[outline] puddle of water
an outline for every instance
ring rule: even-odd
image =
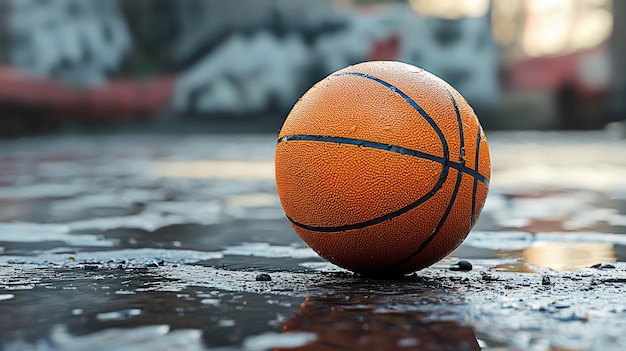
[[[285,246],[271,245],[267,243],[243,243],[242,245],[227,247],[223,252],[224,255],[230,255],[249,256],[271,258],[291,258],[295,259],[308,258],[318,258],[319,256],[313,250],[308,247],[301,247]]]
[[[605,263],[618,262],[626,260],[621,248],[626,242],[626,236],[617,234],[593,233],[575,233],[559,232],[534,234],[526,232],[493,232],[475,231],[470,234],[465,242],[451,256],[480,260],[497,258],[502,259],[514,260],[514,262],[494,262],[495,271],[530,273],[537,272],[532,266],[545,268],[557,271],[567,271],[588,268],[599,263]]]
[[[81,184],[30,184],[23,186],[4,187],[0,188],[0,199],[19,199],[42,198],[66,198],[80,195],[87,191],[86,184],[79,183]]]
[[[76,252],[72,249],[58,248],[47,252],[43,252],[36,256],[18,256],[8,255],[0,256],[0,263],[9,264],[29,264],[40,265],[44,267],[54,265],[69,268],[82,268],[87,270],[106,269],[115,269],[126,268],[130,268],[160,266],[167,264],[176,264],[193,263],[205,260],[210,260],[222,258],[223,254],[219,252],[208,252],[188,250],[175,250],[140,248],[138,249],[127,249],[104,251]]]
[[[10,300],[11,299],[15,297],[13,294],[0,294],[0,301]]]
[[[129,309],[127,310],[117,311],[98,313],[95,318],[101,321],[106,321],[121,320],[128,319],[132,317],[137,316],[141,314],[141,309]]]
[[[142,229],[148,231],[153,231],[160,228],[176,224],[193,223],[188,217],[176,214],[147,213],[137,214],[139,215],[114,217],[96,218],[73,222],[67,224],[73,231],[94,230],[104,231],[121,228],[126,229]]]
[[[557,232],[590,231],[626,234],[626,228],[623,210],[624,202],[610,192],[602,192],[579,189],[568,189],[553,186],[545,187],[533,190],[516,188],[502,189],[496,189],[490,193],[482,213],[482,220],[478,224],[478,229],[499,230],[517,230],[531,232]]]
[[[58,241],[71,246],[94,247],[112,247],[117,244],[117,240],[113,239],[107,239],[100,235],[70,234],[70,227],[66,225],[44,224],[22,223],[0,223],[0,241],[11,243],[36,243],[40,245],[45,242]]]
[[[537,273],[535,270],[530,267],[527,263],[521,262],[516,262],[514,263],[503,263],[497,264],[493,266],[495,271],[500,272],[508,272],[529,273]]]
[[[180,329],[172,330],[168,325],[152,325],[128,328],[113,328],[84,335],[77,336],[68,332],[66,327],[62,326],[53,327],[49,340],[37,343],[36,350],[47,351],[57,350],[78,351],[88,350],[93,351],[119,351],[139,349],[152,350],[174,351],[178,350],[195,351],[205,350],[201,337],[201,331],[193,329]],[[4,345],[7,351],[29,350],[33,349],[27,343],[17,342],[12,342]]]
[[[304,350],[305,348],[300,347],[311,344],[317,339],[317,335],[313,333],[301,332],[286,332],[281,334],[275,333],[265,333],[255,336],[251,336],[245,339],[243,343],[243,349],[251,351],[280,350],[284,349],[297,350]]]
[[[614,246],[606,243],[582,242],[571,242],[567,243],[559,242],[548,242],[535,245],[523,251],[523,260],[528,263],[552,269],[558,271],[566,271],[590,267],[595,264],[613,262],[616,260]]]

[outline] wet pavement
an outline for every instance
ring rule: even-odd
[[[572,133],[487,133],[491,146],[493,171],[491,191],[479,223],[461,247],[434,266],[398,280],[376,280],[359,277],[323,261],[299,240],[282,213],[275,191],[273,172],[274,135],[134,135],[54,136],[0,141],[0,350],[128,350],[133,349],[188,350],[261,350],[284,349],[311,350],[626,350],[626,208],[626,140],[613,140],[602,132]],[[458,270],[460,259],[471,262],[471,271]]]

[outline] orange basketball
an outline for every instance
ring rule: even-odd
[[[487,141],[473,109],[455,89],[438,77],[422,69],[400,62],[366,62],[339,70],[319,82],[303,95],[290,112],[279,134],[275,158],[277,191],[285,213],[297,233],[307,245],[328,261],[357,273],[379,276],[403,274],[424,268],[440,260],[461,244],[478,218],[488,192],[490,175],[490,159]]]

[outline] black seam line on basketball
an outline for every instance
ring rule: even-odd
[[[459,148],[459,164],[465,169],[465,154],[466,156],[465,147],[465,140],[462,120],[461,116],[456,100],[449,89],[444,86],[444,90],[445,89],[453,105],[457,121],[459,128],[459,141],[460,139]],[[472,210],[470,221],[470,230],[473,225],[474,214]],[[476,178],[474,178],[474,183],[476,183]]]
[[[332,75],[333,76],[341,76],[348,75],[360,77],[372,80],[386,87],[396,94],[400,96],[424,118],[436,132],[442,144],[443,152],[444,153],[443,157],[445,160],[449,160],[449,149],[444,134],[436,123],[421,106],[406,94],[395,86],[390,83],[379,78],[368,74],[357,72],[340,72]]]
[[[392,270],[405,264],[418,255],[424,250],[437,235],[443,226],[447,218],[451,211],[456,199],[460,186],[462,178],[463,172],[457,172],[457,177],[454,189],[446,210],[444,214],[438,223],[435,229],[425,241],[411,254],[401,261],[384,269],[380,273],[384,273],[384,272]]]
[[[451,92],[444,85],[444,89],[445,89],[453,105],[457,121],[459,128],[459,162],[464,168],[465,162],[465,149],[464,136],[463,125],[459,109],[455,99]]]
[[[472,195],[471,214],[471,227],[475,226],[475,213],[477,185],[478,182],[476,178],[474,178]],[[480,148],[481,132],[480,127],[477,134],[475,157],[475,163],[474,163],[477,173],[479,170],[479,156]]]
[[[282,137],[278,141],[278,143],[290,141],[307,141],[324,142],[359,146],[387,151],[404,155],[407,155],[434,161],[441,164],[445,163],[444,158],[414,150],[390,144],[387,144],[359,139],[340,137],[309,135],[290,135]]]
[[[434,196],[436,192],[440,189],[443,184],[448,177],[449,170],[449,166],[445,164],[442,164],[442,175],[434,186],[424,195],[408,205],[379,217],[360,222],[338,226],[313,226],[300,223],[286,215],[289,221],[293,223],[294,225],[304,229],[319,232],[340,232],[368,227],[397,217],[415,208]]]
[[[314,135],[306,135],[300,134],[298,135],[292,135],[284,136],[278,139],[278,143],[293,141],[303,141],[324,142],[359,146],[367,148],[371,148],[386,151],[420,158],[433,161],[458,170],[463,172],[483,183],[489,186],[489,181],[486,177],[471,169],[463,166],[462,164],[449,160],[445,162],[444,158],[415,150],[393,145],[351,138]]]
[[[439,233],[451,211],[453,207],[461,184],[462,178],[464,173],[457,169],[457,177],[453,191],[445,211],[437,225],[433,231],[425,241],[412,253],[401,261],[382,270],[381,273],[392,270],[405,264],[418,255],[430,244]],[[465,168],[463,159],[464,155],[464,151],[463,147],[464,143],[463,126],[461,116],[454,98],[447,88],[446,89],[455,109],[455,113],[457,118],[457,122],[459,129],[460,143],[459,154],[460,162],[463,168]]]

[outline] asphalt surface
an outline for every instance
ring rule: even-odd
[[[131,135],[51,136],[0,141],[0,350],[128,350],[132,349],[187,350],[269,350],[274,349],[353,350],[626,350],[626,262],[626,141],[604,133],[488,132],[493,168],[491,191],[478,225],[460,248],[436,265],[399,280],[377,280],[359,277],[326,262],[305,246],[289,226],[275,194],[273,159],[276,135]],[[472,263],[472,271],[452,270],[461,259]]]

